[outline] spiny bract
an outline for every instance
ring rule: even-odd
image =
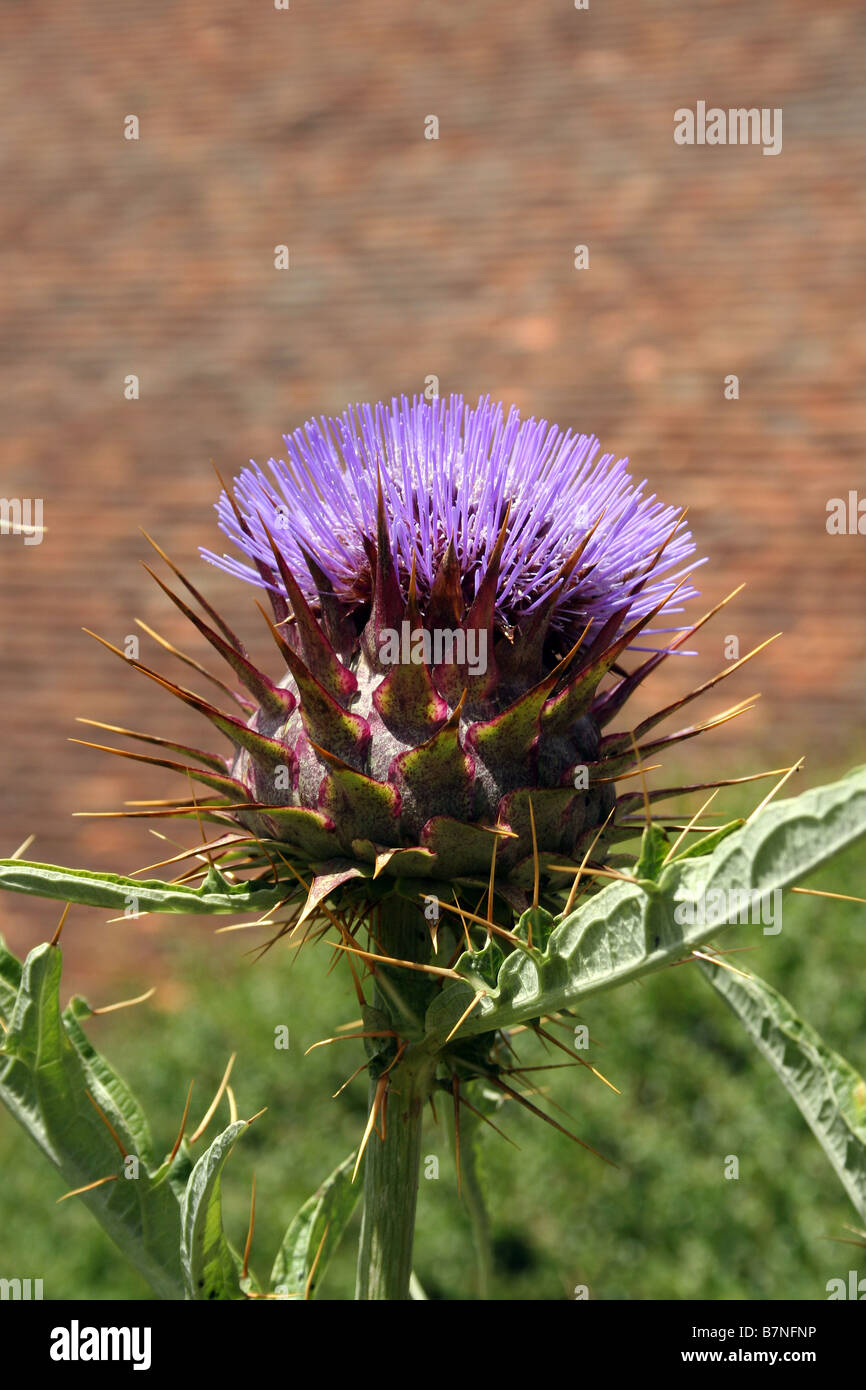
[[[286,437],[287,460],[245,470],[218,502],[219,522],[252,566],[204,551],[212,562],[259,585],[271,601],[270,629],[286,664],[282,678],[273,680],[254,666],[239,639],[178,569],[171,567],[211,621],[207,622],[166,586],[162,587],[233,668],[253,700],[220,685],[241,708],[231,715],[133,662],[208,717],[234,746],[229,758],[148,737],[192,757],[184,769],[216,794],[192,809],[279,847],[280,856],[310,887],[303,915],[353,880],[369,897],[400,885],[474,901],[495,864],[496,891],[519,912],[539,875],[541,903],[561,907],[562,878],[549,872],[551,860],[577,862],[595,840],[594,863],[601,861],[613,840],[635,833],[623,820],[636,806],[633,793],[616,798],[614,779],[649,753],[705,726],[638,745],[642,737],[684,699],[625,733],[602,734],[640,682],[695,629],[656,624],[694,594],[684,568],[695,547],[681,515],[632,483],[624,460],[598,454],[597,439],[573,435],[483,399],[472,409],[457,397],[359,407]],[[618,664],[628,650],[650,652],[630,674]],[[670,634],[659,647],[637,645],[651,635]]]

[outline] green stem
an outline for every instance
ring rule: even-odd
[[[383,1140],[373,1131],[364,1156],[364,1205],[357,1274],[356,1299],[408,1301],[418,1191],[423,1109],[432,1089],[436,1066],[429,1056],[416,1053],[410,1045],[393,1066],[397,1043],[372,1058],[370,1065],[370,1105],[379,1107],[384,1096],[386,1103]],[[421,1023],[432,992],[431,977],[423,972],[377,966],[374,1005],[401,1037]],[[380,954],[423,963],[430,957],[430,941],[428,927],[419,909],[397,898],[383,902],[376,932]],[[382,1131],[382,1112],[378,1107],[377,1124]]]
[[[422,1112],[430,1086],[417,1070],[400,1066],[391,1073],[385,1141],[381,1142],[374,1136],[365,1155],[364,1202],[356,1297],[363,1300],[408,1300],[411,1275],[421,1147]],[[377,1083],[371,1081],[371,1105],[374,1101]]]

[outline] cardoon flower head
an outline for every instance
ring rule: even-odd
[[[630,788],[617,799],[615,781],[651,753],[702,727],[646,742],[644,736],[679,703],[625,732],[604,733],[637,685],[690,635],[669,620],[693,592],[684,568],[695,547],[681,514],[631,482],[626,460],[600,454],[596,438],[561,430],[483,399],[471,409],[457,395],[447,402],[404,399],[351,409],[286,436],[287,459],[245,469],[218,501],[219,522],[244,559],[206,554],[213,563],[260,586],[272,604],[268,622],[284,668],[273,677],[255,668],[240,640],[175,566],[171,567],[204,614],[161,585],[230,666],[245,693],[216,681],[235,709],[225,709],[133,662],[204,715],[229,742],[229,752],[195,750],[151,735],[146,739],[185,753],[187,762],[153,759],[203,783],[211,795],[177,804],[178,814],[203,814],[237,834],[226,862],[250,868],[278,865],[303,920],[324,904],[369,903],[389,895],[477,905],[478,889],[495,879],[497,900],[513,913],[530,900],[561,908],[563,887],[554,865],[603,860],[612,842],[631,835],[636,796]],[[621,661],[641,649],[650,653],[629,673]]]

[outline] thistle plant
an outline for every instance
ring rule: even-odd
[[[527,1026],[606,1080],[555,1032],[583,998],[679,960],[695,959],[779,1071],[828,1153],[861,1215],[866,1216],[866,1086],[763,982],[726,962],[711,941],[729,922],[731,893],[760,901],[788,886],[866,832],[866,772],[784,802],[765,800],[749,820],[707,824],[708,802],[685,824],[652,808],[683,792],[714,791],[732,779],[649,788],[646,775],[666,751],[749,710],[749,699],[667,735],[658,726],[752,658],[761,648],[649,717],[630,722],[627,701],[664,661],[689,655],[689,640],[727,601],[684,623],[697,561],[683,513],[650,495],[593,437],[571,434],[482,399],[473,409],[458,398],[361,406],[285,436],[286,459],[244,469],[216,503],[220,527],[242,557],[202,551],[207,560],[256,587],[278,657],[275,675],[257,669],[240,639],[181,570],[156,547],[179,587],[153,577],[230,669],[225,679],[158,639],[221,692],[219,705],[104,642],[134,669],[199,712],[229,744],[211,751],[85,719],[159,751],[104,750],[182,774],[186,794],[130,816],[193,820],[215,832],[173,859],[172,882],[0,860],[0,887],[72,901],[157,912],[254,913],[273,943],[325,943],[343,958],[362,1018],[352,1033],[365,1049],[370,1113],[358,1146],[293,1222],[273,1269],[272,1286],[310,1297],[364,1182],[357,1297],[409,1298],[422,1121],[428,1102],[452,1105],[459,1172],[468,1159],[466,1136],[506,1097],[550,1122],[513,1054],[509,1030]],[[59,1015],[57,943],[36,950],[23,970],[5,954],[0,1094],[163,1295],[232,1298],[263,1292],[218,1226],[220,1170],[245,1124],[236,1117],[196,1166],[183,1135],[138,1191],[158,1206],[168,1248],[177,1222],[179,1261],[143,1245],[153,1214],[130,1215],[88,1167],[89,1144],[105,1143],[104,1120],[125,1153],[145,1154],[143,1118],[83,1037],[81,1000]],[[33,1028],[53,1038],[69,1084],[46,1093]],[[63,1134],[97,1083],[103,1096],[77,1149]]]

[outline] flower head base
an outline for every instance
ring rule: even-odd
[[[269,461],[267,472],[254,463],[235,482],[233,501],[224,493],[217,506],[222,530],[255,565],[202,551],[214,564],[255,584],[281,590],[280,576],[274,571],[273,537],[309,603],[318,604],[320,580],[309,571],[310,556],[348,614],[371,604],[374,582],[371,547],[377,536],[378,489],[382,488],[387,538],[404,599],[414,572],[419,610],[424,614],[447,556],[453,553],[465,608],[475,599],[503,526],[504,530],[493,609],[497,631],[508,634],[543,610],[551,632],[561,634],[567,649],[590,623],[590,636],[618,612],[620,631],[655,608],[674,585],[696,547],[680,515],[632,483],[625,459],[599,453],[596,438],[572,433],[483,399],[472,409],[454,395],[447,400],[403,399],[347,409],[341,417],[312,421],[285,438],[287,459]],[[662,613],[674,613],[695,590],[685,585]],[[646,635],[679,629],[647,628]]]

